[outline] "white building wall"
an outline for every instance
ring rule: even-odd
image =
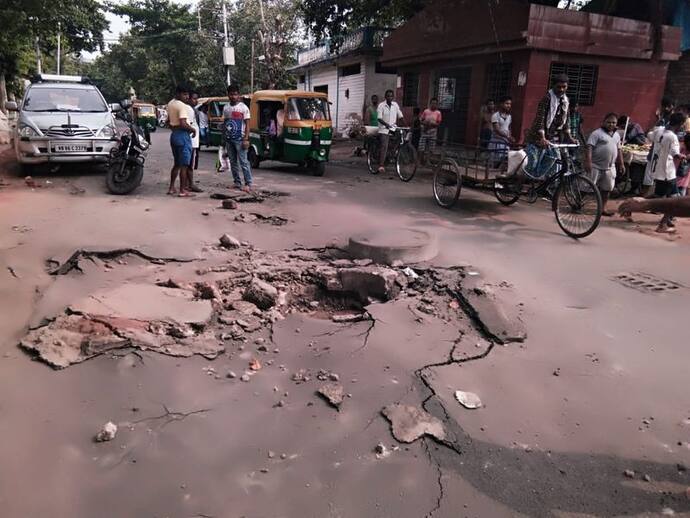
[[[319,86],[328,86],[328,94],[331,105],[331,115],[338,134],[346,130],[348,120],[353,112],[361,117],[365,102],[369,102],[371,95],[377,93],[382,101],[386,88],[395,90],[396,82],[396,74],[376,74],[375,69],[376,58],[372,56],[356,56],[338,62],[337,67],[332,63],[318,65],[299,74],[305,76],[304,82],[298,82],[297,88],[302,90],[313,91]],[[355,64],[360,62],[360,73],[347,76],[338,77],[338,71],[341,67]]]

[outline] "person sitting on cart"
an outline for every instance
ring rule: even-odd
[[[626,134],[623,139],[623,145],[627,144],[640,145],[647,144],[648,140],[640,124],[634,122],[626,115],[622,115],[618,117],[617,128]]]
[[[554,78],[553,86],[539,102],[533,122],[526,134],[526,151],[528,162],[526,168],[530,176],[539,178],[551,171],[553,162],[558,158],[558,152],[549,146],[552,142],[568,144],[575,143],[570,133],[569,120],[569,100],[566,94],[569,80],[567,74],[559,74]]]
[[[378,120],[378,130],[380,142],[380,152],[378,173],[385,173],[385,162],[387,155],[389,140],[389,131],[397,124],[398,120],[403,120],[403,114],[399,106],[394,100],[394,91],[389,89],[385,93],[385,98],[384,102],[380,103],[377,110]]]
[[[507,159],[507,155],[511,145],[516,143],[511,131],[512,121],[511,108],[512,110],[512,97],[508,96],[504,96],[499,99],[498,110],[493,114],[491,119],[492,125],[492,136],[488,148],[491,152],[491,160],[496,168]]]

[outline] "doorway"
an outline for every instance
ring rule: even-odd
[[[465,143],[467,128],[472,66],[440,70],[436,74],[434,90],[439,102],[439,108],[442,112],[443,120],[440,133],[443,139],[454,143]]]

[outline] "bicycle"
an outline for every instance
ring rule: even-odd
[[[494,181],[494,194],[500,203],[507,206],[514,204],[522,197],[526,195],[528,203],[535,203],[541,195],[550,200],[557,223],[566,235],[576,239],[583,238],[591,234],[598,227],[602,215],[603,205],[599,190],[592,180],[577,166],[567,150],[577,148],[580,144],[550,144],[550,147],[560,151],[558,157],[554,157],[544,174],[540,176],[533,175],[521,165],[522,172],[509,176],[498,178]],[[545,155],[543,154],[534,168],[535,171]],[[552,195],[552,188],[556,188]]]
[[[410,141],[411,137],[411,132],[410,128],[404,127],[392,127],[389,134],[389,141],[387,155],[384,160],[384,164],[394,161],[397,174],[402,181],[408,182],[414,177],[417,167],[417,152]],[[380,162],[380,153],[381,145],[377,134],[370,136],[366,144],[367,154],[367,165],[368,169],[371,174],[377,174]]]

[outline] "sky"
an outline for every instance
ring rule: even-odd
[[[121,34],[125,33],[129,28],[129,24],[125,18],[110,13],[106,13],[106,17],[111,26],[108,31],[104,32],[104,37],[106,45],[115,43]],[[85,60],[91,61],[100,55],[99,51],[95,52],[87,52],[81,53]],[[176,4],[196,5],[198,0],[172,0]],[[114,0],[118,3],[123,3],[123,0]]]

